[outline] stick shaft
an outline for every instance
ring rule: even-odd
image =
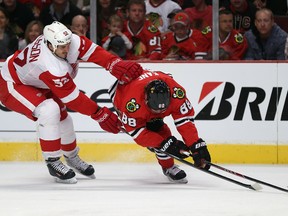
[[[156,150],[166,154],[167,155],[187,165],[198,170],[206,173],[217,177],[233,183],[243,187],[248,188],[252,190],[256,190],[252,185],[243,183],[241,182],[230,178],[214,172],[209,170],[202,169],[197,167],[192,163],[183,159],[166,152],[162,151],[159,149]]]
[[[240,177],[256,182],[273,188],[276,189],[286,192],[288,192],[288,190],[284,188],[279,187],[275,185],[262,181],[258,179],[253,178],[242,174],[228,169],[218,165],[211,162],[206,161],[207,165],[208,163],[209,165],[222,170],[223,171],[224,171],[237,176]]]

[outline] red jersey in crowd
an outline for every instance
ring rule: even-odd
[[[131,50],[127,50],[127,55],[126,59],[137,60],[137,59],[146,58],[153,60],[156,60],[161,58],[161,34],[159,30],[153,25],[148,21],[145,21],[143,27],[139,29],[139,31],[135,34],[134,35],[129,26],[129,21],[127,21],[124,26],[124,32],[128,32],[127,36],[128,36],[129,40],[132,42],[133,46]]]
[[[179,40],[175,35],[174,32],[170,32],[164,35],[162,39],[162,57],[165,58],[168,54],[172,52],[173,53],[179,55],[179,60],[184,59],[182,60],[195,59],[202,59],[203,53],[207,53],[209,49],[209,43],[208,39],[204,36],[202,32],[196,29],[190,29],[187,35],[187,38]]]

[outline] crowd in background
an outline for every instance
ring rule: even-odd
[[[96,20],[97,24],[97,44],[124,59],[145,61],[150,60],[189,60],[212,59],[212,35],[213,29],[212,6],[212,0],[97,0]],[[287,33],[288,27],[287,0],[219,0],[219,60],[286,60],[288,55],[288,46]],[[81,36],[89,37],[90,15],[90,0],[0,0],[0,59],[5,59],[17,50],[22,49],[42,34],[44,26],[56,20],[70,28],[72,32]],[[278,18],[285,18],[284,23]]]

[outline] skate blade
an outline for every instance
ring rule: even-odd
[[[173,179],[167,176],[167,178],[168,178],[170,182],[178,184],[187,184],[188,182],[189,181],[185,178],[177,180],[173,180]]]
[[[73,171],[76,171],[74,172],[82,175],[91,179],[96,179],[96,177],[94,173],[91,175],[86,175],[80,172],[80,171],[73,167],[71,167]]]
[[[93,174],[89,176],[83,175],[91,179],[96,179],[96,176]]]
[[[57,183],[68,184],[76,184],[77,183],[77,179],[74,177],[70,179],[67,179],[63,180],[56,177],[55,176],[55,180]]]

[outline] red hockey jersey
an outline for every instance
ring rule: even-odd
[[[161,119],[171,115],[174,120],[174,123],[178,131],[181,135],[185,143],[190,146],[199,139],[197,130],[193,122],[194,110],[189,100],[186,95],[185,89],[174,80],[170,75],[159,72],[144,71],[144,73],[137,79],[125,85],[121,85],[117,83],[113,85],[109,92],[112,98],[115,108],[119,115],[124,127],[127,132],[134,140],[138,144],[145,147],[159,147],[161,143],[164,139],[161,135],[146,128],[146,123],[154,119]],[[145,99],[145,86],[150,82],[157,79],[166,82],[170,89],[170,98],[171,96],[170,104],[166,111],[159,114],[151,112],[151,111],[146,104]]]

